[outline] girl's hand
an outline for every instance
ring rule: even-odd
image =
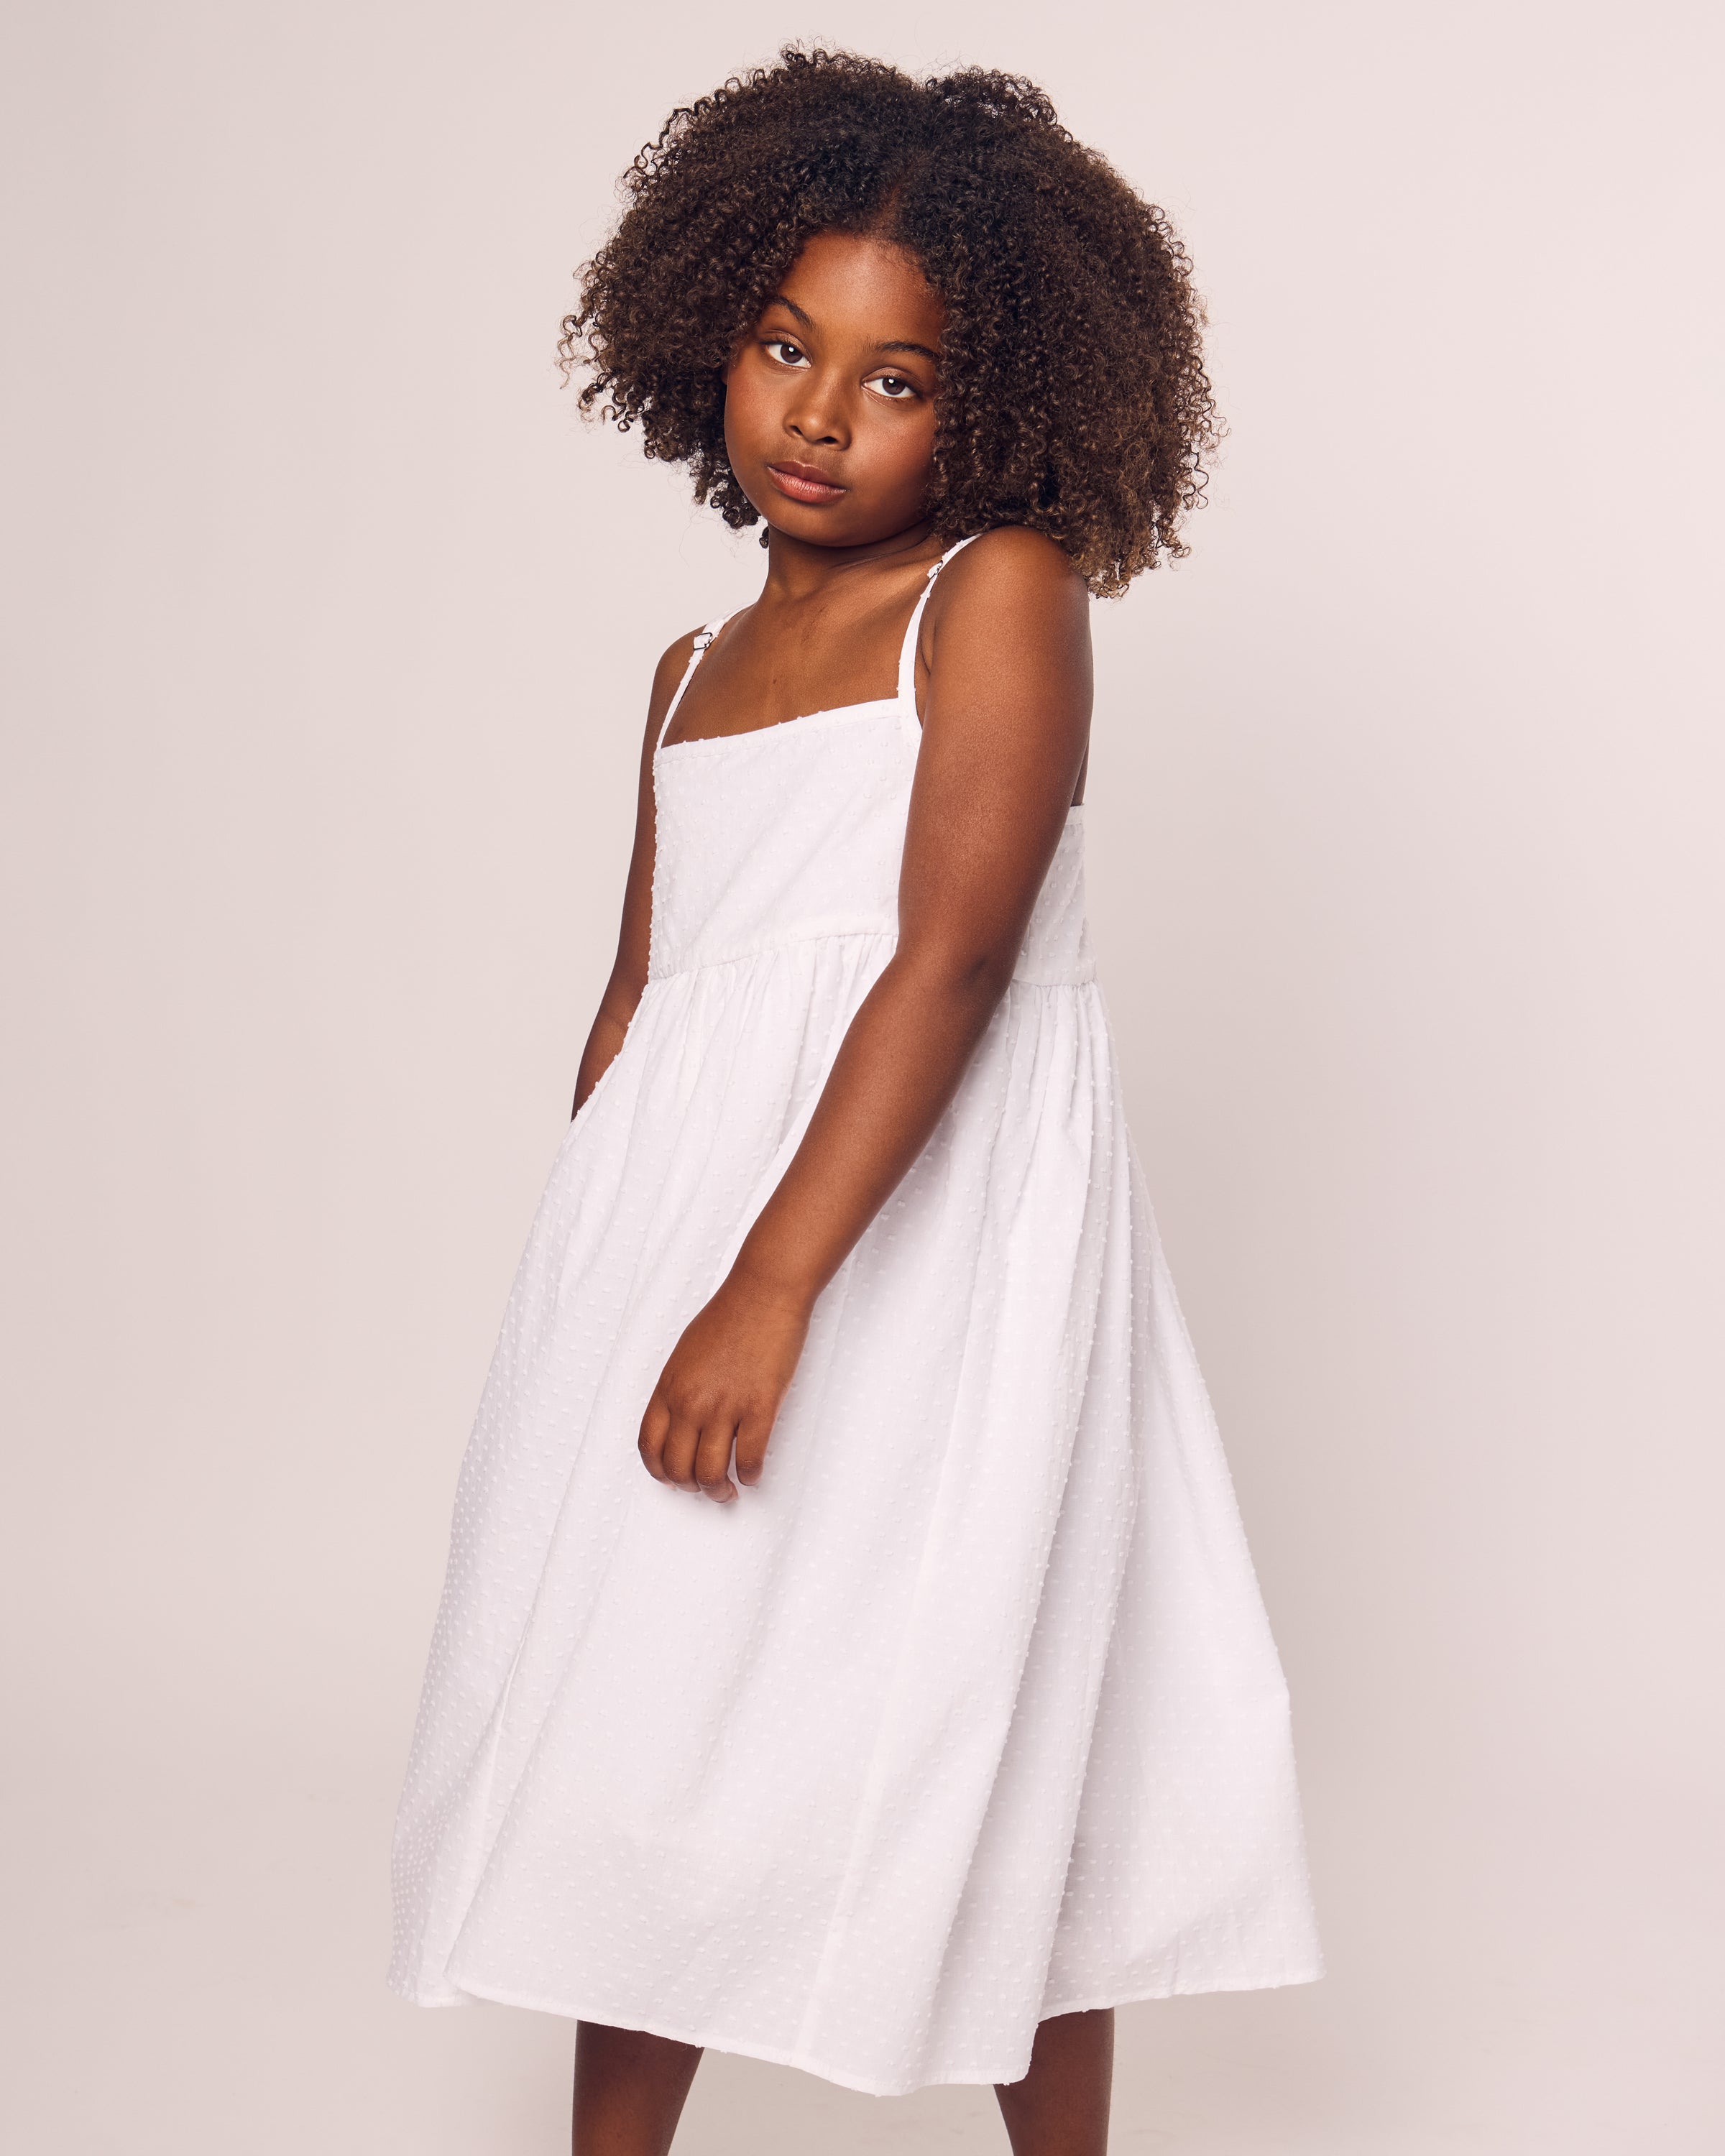
[[[737,1497],[737,1482],[750,1486],[759,1481],[772,1430],[807,1336],[813,1299],[754,1284],[734,1271],[685,1329],[660,1375],[639,1427],[639,1450],[648,1471],[655,1479],[726,1504]],[[734,1445],[736,1482],[730,1476]]]

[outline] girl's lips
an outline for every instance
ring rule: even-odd
[[[847,490],[827,478],[814,467],[794,463],[768,463],[767,471],[778,490],[793,501],[807,504],[826,504],[838,500]]]

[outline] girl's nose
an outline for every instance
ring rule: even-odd
[[[810,446],[819,444],[843,449],[849,445],[849,429],[838,386],[812,373],[803,385],[803,395],[793,404],[786,417],[787,431]]]

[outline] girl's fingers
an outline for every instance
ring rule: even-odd
[[[737,1493],[728,1473],[735,1424],[735,1416],[721,1412],[709,1420],[701,1431],[695,1455],[694,1471],[698,1487],[710,1498],[721,1503],[733,1501]]]
[[[755,1413],[739,1419],[733,1412],[706,1410],[699,1419],[656,1390],[642,1419],[637,1446],[644,1467],[656,1480],[722,1503],[732,1502],[739,1494],[738,1485],[753,1485],[760,1480],[774,1415]],[[734,1445],[736,1481],[731,1476]]]
[[[737,1481],[744,1486],[753,1486],[760,1480],[774,1419],[772,1414],[757,1414],[743,1418],[738,1427],[736,1440],[736,1471]]]
[[[655,1393],[644,1415],[638,1440],[638,1450],[647,1471],[660,1481],[667,1480],[663,1464],[663,1450],[672,1423],[669,1408],[660,1394]]]
[[[670,1424],[660,1458],[666,1480],[680,1488],[693,1491],[698,1487],[695,1477],[695,1461],[700,1435],[700,1426],[680,1410],[670,1409]]]

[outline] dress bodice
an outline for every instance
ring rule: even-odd
[[[661,746],[655,759],[655,846],[649,978],[727,963],[819,938],[861,935],[896,937],[899,875],[916,757],[895,697],[844,707],[741,734]],[[1070,812],[1014,968],[1014,978],[1049,983],[1087,980],[1093,973],[1084,902],[1081,808]]]
[[[921,732],[913,692],[916,634],[936,575],[968,541],[962,541],[934,564],[905,632],[895,696],[834,708],[746,732],[667,742],[665,737],[696,665],[723,622],[703,629],[661,725],[652,773],[656,829],[649,979],[834,937],[897,937],[899,875]],[[1054,984],[1094,978],[1085,909],[1082,811],[1070,810],[1020,950],[1014,979]]]

